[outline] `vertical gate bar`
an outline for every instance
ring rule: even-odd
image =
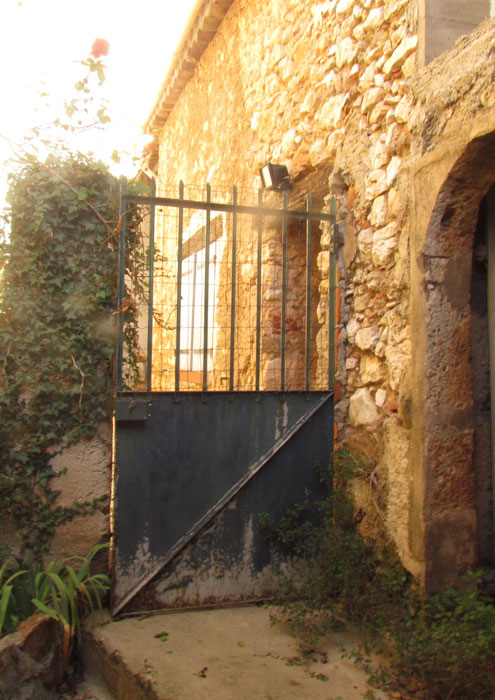
[[[333,237],[336,220],[336,204],[335,197],[331,197],[330,210],[332,217],[332,221],[330,225],[329,258],[329,390],[333,391],[335,384],[335,343],[336,309],[336,264]]]
[[[288,217],[287,213],[288,207],[288,192],[284,190],[283,197],[283,204],[282,233],[282,298],[281,321],[281,391],[285,391],[286,375],[286,313],[287,291],[287,247],[288,225]]]
[[[486,202],[487,206],[485,228],[487,251],[487,304],[489,368],[490,408],[491,435],[495,436],[495,328],[495,316],[494,312],[495,304],[495,189],[492,185],[486,196]],[[492,437],[491,441],[492,483],[495,484],[495,439]],[[494,508],[493,519],[493,525],[495,529],[495,510]]]
[[[153,307],[154,303],[153,298],[154,270],[154,246],[155,224],[155,205],[154,201],[156,197],[156,183],[155,178],[152,178],[151,189],[151,194],[152,203],[150,203],[149,216],[149,255],[148,262],[149,266],[148,285],[148,313],[147,348],[146,383],[147,391],[151,392],[152,368],[152,360],[153,318]]]
[[[312,199],[311,194],[307,194],[306,210],[309,216],[306,222],[306,341],[305,364],[305,388],[308,392],[310,387],[311,353],[311,282],[312,270],[311,265],[312,243],[312,221],[311,217],[312,207]]]
[[[331,406],[331,414],[329,424],[331,427],[331,444],[329,458],[328,480],[329,502],[329,515],[331,519],[330,522],[333,520],[334,508],[335,480],[335,402],[335,397],[332,397]]]
[[[203,391],[207,391],[208,385],[207,373],[208,367],[208,313],[209,291],[209,257],[210,253],[209,249],[210,241],[210,211],[207,207],[206,214],[205,254],[204,311],[203,346]],[[206,189],[206,202],[209,204],[211,200],[211,187],[207,182]]]
[[[258,208],[257,247],[257,286],[256,309],[256,371],[255,386],[257,392],[260,388],[260,372],[261,350],[261,290],[262,268],[262,220],[263,192],[260,188],[258,191]]]
[[[197,280],[197,252],[193,253],[193,257],[192,297],[190,306],[191,308],[191,316],[189,332],[188,364],[187,367],[188,371],[194,371],[195,336],[196,324],[196,316],[195,312],[196,308]]]
[[[124,328],[125,316],[122,308],[125,294],[126,244],[126,177],[120,178],[120,221],[119,254],[118,252],[119,262],[118,291],[117,296],[117,307],[119,314],[117,352],[117,375],[116,379],[117,387],[117,391],[123,391],[123,362],[124,340]]]
[[[230,365],[229,388],[232,392],[234,388],[235,336],[235,319],[236,289],[236,277],[237,233],[237,213],[236,209],[237,203],[237,187],[233,186],[233,207],[234,205],[232,224],[232,264],[231,293],[230,346]]]
[[[176,319],[176,342],[175,365],[175,392],[180,391],[180,372],[181,332],[181,325],[182,321],[181,316],[182,280],[183,229],[183,218],[184,210],[182,202],[184,198],[184,183],[180,180],[179,187],[179,198],[181,201],[178,212],[178,224],[177,279]]]

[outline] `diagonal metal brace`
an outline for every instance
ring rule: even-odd
[[[244,475],[194,524],[169,550],[158,562],[144,578],[139,581],[121,600],[113,605],[112,614],[117,616],[127,604],[133,598],[182,550],[186,547],[197,534],[213,519],[270,460],[326,403],[332,399],[334,393],[330,392],[319,399],[317,403],[295,422],[293,426],[280,438],[276,441],[272,447],[247,469]]]

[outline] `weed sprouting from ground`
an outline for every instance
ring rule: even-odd
[[[404,570],[392,546],[374,544],[361,536],[355,517],[355,509],[349,494],[349,486],[359,464],[355,457],[342,451],[335,460],[334,484],[329,489],[329,498],[315,506],[305,503],[292,509],[278,524],[272,524],[266,516],[262,520],[267,538],[291,558],[290,573],[281,582],[277,596],[277,618],[288,622],[304,653],[314,649],[320,639],[332,631],[349,627],[360,632],[364,639],[366,649],[385,653],[390,660],[387,678],[406,680],[416,696],[434,700],[492,700],[495,696],[495,602],[479,593],[480,574],[471,574],[466,577],[463,589],[449,589],[439,596],[427,597],[414,579]]]

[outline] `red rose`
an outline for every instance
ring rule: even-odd
[[[97,60],[100,56],[104,56],[108,55],[110,43],[106,40],[101,38],[97,38],[94,42],[92,46],[91,55]]]

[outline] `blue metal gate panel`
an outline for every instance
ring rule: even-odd
[[[252,392],[122,393],[117,408],[117,456],[115,535],[116,539],[113,608],[116,612],[239,601],[266,597],[273,593],[281,562],[270,549],[260,529],[259,514],[266,512],[277,521],[289,507],[306,500],[314,500],[323,495],[323,487],[314,468],[316,463],[325,468],[330,462],[333,437],[333,397],[331,392]]]

